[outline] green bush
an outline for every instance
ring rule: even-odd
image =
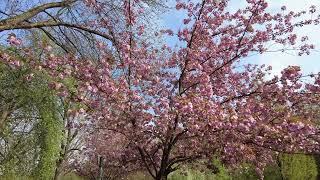
[[[293,155],[284,154],[280,156],[281,162],[281,171],[284,178],[284,179],[293,180],[305,180],[303,179],[310,180],[316,180],[317,178],[318,173],[317,168],[317,164],[315,158],[312,156],[305,155],[301,154],[297,154]]]
[[[281,155],[280,160],[281,164],[281,168],[276,164],[272,164],[269,166],[267,166],[264,172],[264,179],[267,180],[316,180],[318,175],[316,161],[314,157],[305,155]],[[255,171],[253,166],[248,164],[244,164],[236,170],[229,170],[222,165],[218,159],[214,159],[213,163],[218,169],[218,174],[213,174],[208,170],[204,172],[200,172],[197,168],[189,168],[185,170],[180,170],[176,172],[170,174],[168,180],[258,180],[259,178]],[[146,174],[140,172],[128,179],[133,180],[152,180],[152,178]]]

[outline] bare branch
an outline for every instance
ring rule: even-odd
[[[9,26],[16,25],[22,23],[27,20],[48,9],[56,8],[60,7],[64,7],[68,6],[73,3],[77,1],[78,0],[64,0],[66,1],[58,2],[54,2],[41,5],[31,9],[23,13],[0,21],[0,24],[3,25],[11,25]]]

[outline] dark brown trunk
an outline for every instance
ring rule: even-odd
[[[167,180],[168,179],[168,175],[166,174],[160,174],[154,179],[157,180]]]
[[[99,171],[98,180],[102,180],[103,178],[103,157],[101,156],[99,157],[98,157]]]
[[[54,180],[58,180],[59,179],[59,175],[60,173],[58,169],[58,167],[56,167],[54,178]]]
[[[168,172],[167,174],[167,169],[168,163],[169,153],[167,152],[170,152],[166,149],[165,148],[164,153],[162,157],[161,166],[160,164],[160,169],[156,176],[156,180],[167,180]]]

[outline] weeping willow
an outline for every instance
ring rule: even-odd
[[[1,104],[0,111],[0,115],[8,115],[0,126],[0,140],[2,144],[0,144],[0,179],[28,179],[51,180],[54,176],[56,166],[56,162],[59,157],[60,147],[62,136],[63,123],[59,114],[59,107],[57,99],[53,92],[47,86],[48,79],[43,74],[33,71],[27,67],[22,67],[18,69],[13,69],[4,64],[0,62],[0,100]],[[32,73],[33,79],[26,82],[26,77]]]
[[[54,175],[56,167],[56,162],[59,157],[61,139],[62,137],[62,124],[60,121],[56,111],[54,110],[55,108],[54,98],[49,96],[50,97],[45,98],[44,101],[39,108],[39,112],[41,119],[38,131],[39,134],[40,150],[41,148],[39,162],[36,174],[37,179],[41,180],[52,179]]]

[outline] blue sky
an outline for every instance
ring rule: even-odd
[[[316,50],[318,51],[314,51],[308,56],[298,56],[296,52],[282,53],[265,53],[267,54],[253,56],[247,59],[248,62],[254,63],[272,65],[274,74],[279,74],[281,70],[289,65],[297,65],[301,66],[304,73],[306,74],[312,72],[320,72],[320,27],[310,26],[309,27],[303,28],[297,31],[297,35],[308,35],[311,42],[316,45]],[[269,10],[274,12],[278,12],[280,10],[281,6],[286,5],[288,10],[292,10],[296,11],[301,10],[308,10],[311,5],[317,5],[320,9],[320,0],[266,0],[269,4]],[[173,10],[167,12],[161,17],[159,21],[162,27],[169,28],[176,30],[182,27],[182,20],[185,14],[181,12],[177,12],[174,7]],[[237,8],[245,6],[246,0],[231,0],[230,10],[236,10]],[[169,38],[168,43],[172,45],[177,43],[177,38]],[[23,4],[27,2],[27,4],[31,5],[30,2],[36,3],[40,0],[22,0]],[[175,0],[169,0],[168,6],[175,7]],[[1,32],[0,35],[0,39],[3,40],[5,39],[5,33]],[[4,4],[0,2],[0,8],[3,9]],[[199,0],[192,0],[195,1],[201,1]]]
[[[289,65],[300,65],[304,74],[319,72],[320,70],[320,26],[311,26],[303,28],[299,29],[296,33],[301,36],[308,35],[311,43],[315,44],[316,48],[316,51],[314,51],[308,56],[298,56],[297,52],[273,53],[266,53],[262,55],[256,55],[246,59],[247,62],[258,64],[265,64],[273,66],[273,74],[280,74],[281,70]],[[279,12],[280,8],[285,4],[288,10],[298,11],[301,10],[308,10],[311,5],[315,5],[320,8],[320,0],[266,0],[269,4],[269,12]],[[178,13],[174,10],[169,11],[163,15],[162,23],[163,27],[167,28],[171,28],[176,30],[180,28],[182,23],[181,22],[185,14],[181,13],[182,12]],[[231,0],[230,9],[232,11],[244,6],[245,6],[246,2],[245,0]],[[171,39],[167,41],[172,45],[177,43],[177,39]],[[174,1],[168,5],[174,6]]]
[[[298,56],[296,53],[292,52],[290,54],[284,53],[271,53],[262,55],[258,57],[258,62],[261,63],[269,64],[273,66],[273,70],[275,74],[279,74],[281,70],[291,64],[300,66],[305,74],[312,72],[320,72],[320,51],[314,51],[308,56]],[[311,5],[315,5],[320,8],[320,0],[269,0],[270,9],[274,11],[280,9],[282,5],[286,5],[288,10],[292,10],[296,11],[305,9],[308,10]],[[315,44],[316,50],[320,50],[320,26],[310,26],[308,27],[302,28],[295,33],[302,36],[304,35],[308,35],[311,43]]]

